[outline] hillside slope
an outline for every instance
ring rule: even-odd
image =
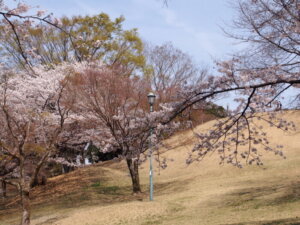
[[[271,143],[284,144],[284,151],[287,159],[283,159],[270,153],[263,156],[265,167],[247,166],[241,170],[228,165],[220,166],[218,156],[212,155],[201,162],[186,166],[185,161],[188,151],[192,149],[194,139],[192,132],[185,132],[166,141],[174,148],[163,155],[171,160],[168,164],[168,169],[155,171],[155,190],[153,203],[148,201],[148,163],[143,164],[141,168],[141,180],[144,193],[138,196],[130,195],[130,179],[124,162],[106,163],[77,170],[69,175],[53,178],[47,187],[36,189],[34,195],[41,196],[34,198],[33,217],[33,225],[40,225],[52,224],[61,225],[127,225],[156,225],[161,224],[165,225],[224,224],[300,224],[300,111],[288,111],[281,115],[296,123],[298,131],[291,133],[286,133],[274,128],[267,128]],[[11,210],[10,218],[0,213],[0,220],[5,225],[14,224],[16,212]],[[210,128],[214,121],[198,126],[196,130],[205,130]],[[44,201],[47,197],[53,200]]]

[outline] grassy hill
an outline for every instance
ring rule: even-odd
[[[247,166],[242,169],[235,168],[229,165],[221,166],[217,155],[212,155],[201,162],[187,166],[185,162],[188,152],[192,148],[194,138],[192,132],[188,131],[175,136],[166,142],[173,147],[172,151],[168,151],[163,155],[170,159],[166,170],[155,171],[155,185],[154,202],[148,202],[148,163],[143,164],[140,172],[143,194],[139,195],[132,195],[130,179],[125,163],[121,162],[108,162],[79,169],[69,174],[52,178],[46,186],[36,188],[33,193],[32,222],[35,225],[53,224],[58,225],[137,225],[178,225],[243,224],[263,224],[267,225],[280,224],[300,224],[300,111],[288,111],[281,115],[296,123],[298,131],[286,133],[274,128],[267,128],[271,143],[284,144],[284,151],[287,159],[283,159],[270,153],[263,156],[265,166],[261,167],[253,166]],[[9,203],[0,202],[0,225],[18,224],[19,219],[18,197],[11,197]],[[206,130],[210,128],[214,121],[198,126],[196,130]]]

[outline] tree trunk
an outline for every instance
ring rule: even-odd
[[[1,184],[0,193],[3,198],[6,198],[6,184],[5,180],[1,180]]]
[[[37,173],[35,177],[34,175],[34,180],[32,184],[31,183],[31,188],[32,188],[39,185],[39,182],[38,175]]]
[[[20,167],[20,174],[19,193],[21,198],[22,212],[22,216],[20,225],[30,225],[30,195],[31,182],[32,184],[31,180],[26,177],[24,165],[24,158],[21,158]]]
[[[23,210],[22,216],[21,225],[30,225],[30,201],[29,190],[25,189],[22,188],[21,191],[22,206],[22,210]]]
[[[127,165],[130,172],[132,183],[133,193],[140,193],[141,191],[138,168],[139,168],[138,161],[137,159],[127,159]]]

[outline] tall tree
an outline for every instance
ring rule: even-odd
[[[143,154],[148,150],[150,137],[155,146],[163,139],[167,137],[173,132],[176,127],[174,123],[163,126],[158,124],[165,119],[166,112],[171,109],[166,107],[158,112],[149,114],[147,98],[148,91],[151,89],[149,82],[142,77],[134,77],[122,76],[123,72],[120,68],[112,69],[108,66],[103,65],[99,67],[91,66],[82,71],[77,71],[75,76],[70,79],[77,94],[77,109],[76,114],[81,115],[85,130],[80,133],[84,141],[92,140],[94,144],[100,148],[102,152],[119,151],[126,160],[132,181],[133,192],[137,193],[141,191],[138,170],[139,164],[148,157]],[[150,136],[150,128],[156,127],[155,132]]]
[[[1,120],[0,149],[0,157],[14,165],[13,171],[17,173],[18,180],[14,181],[4,180],[17,187],[20,195],[23,211],[21,224],[24,225],[30,224],[30,192],[36,178],[44,164],[52,157],[55,157],[56,150],[56,146],[64,129],[64,125],[69,119],[69,114],[74,102],[74,98],[65,98],[68,82],[64,78],[67,73],[62,73],[62,67],[52,72],[42,68],[36,68],[34,76],[18,71],[17,74],[12,71],[1,67],[0,71],[2,80],[0,86],[0,116]]]
[[[128,67],[128,71],[132,71],[143,68],[145,61],[142,52],[143,48],[143,44],[137,33],[137,29],[127,30],[122,30],[123,17],[119,17],[112,21],[107,14],[102,13],[94,16],[75,16],[71,18],[64,17],[58,20],[59,29],[51,24],[46,23],[32,23],[28,26],[26,35],[22,34],[19,39],[16,39],[13,30],[6,32],[0,34],[2,53],[8,57],[13,59],[16,64],[23,66],[27,64],[34,65],[56,65],[63,62],[86,61],[101,60],[107,64],[115,66],[120,65]],[[12,22],[17,27],[21,26],[20,21],[14,19]],[[26,59],[22,56],[26,54]],[[2,27],[6,25],[5,22]]]

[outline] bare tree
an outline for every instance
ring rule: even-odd
[[[179,100],[179,96],[178,93],[183,90],[189,85],[193,84],[194,85],[201,82],[208,73],[207,69],[200,69],[192,59],[189,55],[183,52],[179,49],[175,47],[170,43],[167,43],[160,46],[153,46],[149,44],[145,46],[145,54],[149,68],[149,77],[153,89],[159,96],[159,101],[163,103],[173,101]]]

